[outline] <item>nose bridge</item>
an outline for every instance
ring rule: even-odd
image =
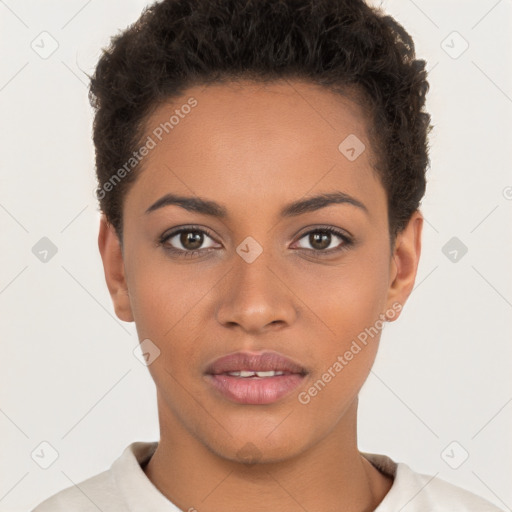
[[[217,320],[224,325],[230,325],[237,324],[245,330],[250,331],[258,331],[271,324],[282,323],[292,323],[297,312],[293,300],[293,295],[284,284],[280,267],[279,257],[271,247],[270,238],[266,238],[268,246],[263,247],[255,238],[247,237],[237,247],[233,259],[234,268],[227,275],[227,281],[219,297],[220,304],[217,309]]]

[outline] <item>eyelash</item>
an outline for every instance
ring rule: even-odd
[[[191,258],[201,253],[208,252],[215,248],[198,249],[189,251],[189,250],[176,249],[176,248],[164,245],[166,241],[181,233],[186,232],[202,233],[215,240],[211,232],[205,228],[200,228],[196,226],[189,226],[191,227],[181,228],[171,232],[171,233],[162,235],[158,241],[158,246],[163,246],[165,250],[179,257]],[[335,249],[321,250],[298,248],[300,250],[317,253],[321,257],[344,251],[354,244],[354,241],[349,237],[338,229],[331,227],[319,227],[303,233],[298,239],[299,240],[313,233],[327,233],[335,235],[343,240],[343,244],[339,247]]]

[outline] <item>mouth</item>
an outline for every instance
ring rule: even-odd
[[[205,380],[223,397],[233,402],[250,405],[260,405],[274,403],[288,395],[302,383],[305,377],[309,372],[302,366],[281,354],[271,351],[261,353],[239,352],[225,356],[216,360],[208,366],[205,372]]]
[[[232,353],[216,359],[206,367],[205,373],[210,375],[231,374],[235,374],[239,377],[248,378],[255,376],[262,378],[269,377],[274,377],[276,373],[281,374],[306,374],[307,370],[302,366],[291,359],[275,351],[266,351],[262,352],[240,352]]]
[[[236,377],[249,378],[265,378],[279,376],[287,374],[287,375],[291,374],[290,372],[280,371],[276,371],[272,370],[268,371],[241,370],[240,371],[236,371],[224,373],[220,375],[228,375]]]

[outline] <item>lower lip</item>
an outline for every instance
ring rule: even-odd
[[[302,383],[304,376],[300,374],[292,374],[262,378],[255,378],[251,377],[245,378],[232,376],[224,374],[220,375],[210,375],[206,376],[209,383],[225,397],[232,401],[243,404],[250,404],[257,405],[274,403],[289,394]]]

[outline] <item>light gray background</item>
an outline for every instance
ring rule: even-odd
[[[132,353],[138,342],[134,325],[121,322],[115,316],[104,279],[97,243],[99,216],[94,194],[94,153],[91,138],[92,111],[88,104],[85,72],[91,73],[108,38],[136,20],[147,2],[140,0],[80,0],[56,1],[0,0],[1,67],[0,72],[1,145],[0,222],[2,237],[0,291],[2,354],[0,361],[0,424],[2,441],[0,463],[0,511],[25,512],[55,492],[106,469],[131,441],[159,439],[154,385],[147,370]],[[416,286],[399,320],[385,327],[377,362],[361,394],[359,436],[360,450],[387,454],[416,470],[443,478],[478,494],[505,509],[512,507],[511,469],[512,451],[511,321],[512,305],[511,244],[512,176],[510,168],[512,94],[511,37],[512,2],[508,0],[454,1],[382,1],[383,8],[398,19],[415,38],[418,56],[427,59],[431,86],[427,105],[435,128],[431,138],[431,169],[422,210],[426,218],[422,256]],[[49,238],[59,251],[44,264],[31,250],[43,236]],[[59,457],[46,469],[39,467],[52,453],[41,442],[51,443]],[[454,236],[469,249],[465,256],[455,247],[442,248]],[[41,52],[51,50],[52,38],[59,44],[55,52],[44,60],[32,47]],[[457,470],[449,467],[458,465],[467,452],[470,456]]]

